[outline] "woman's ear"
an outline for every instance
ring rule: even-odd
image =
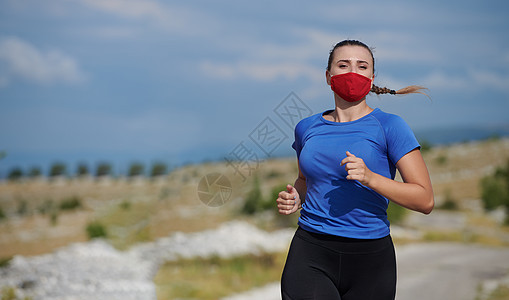
[[[331,75],[329,71],[327,69],[325,74],[326,76],[326,81],[327,85],[331,86],[330,85]]]

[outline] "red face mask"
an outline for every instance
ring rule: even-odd
[[[341,74],[332,76],[330,81],[331,89],[338,95],[343,99],[349,102],[356,102],[362,99],[370,92],[372,80],[362,75],[352,72]]]

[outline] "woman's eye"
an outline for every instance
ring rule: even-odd
[[[348,66],[343,64],[338,66],[341,68],[345,68]]]
[[[368,68],[365,66],[360,66],[360,69],[366,70]]]

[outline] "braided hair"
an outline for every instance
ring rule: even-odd
[[[402,94],[419,93],[429,97],[423,90],[426,90],[427,88],[420,86],[413,85],[405,87],[401,89],[397,90],[390,89],[386,87],[381,88],[373,84],[371,91],[378,95],[383,94],[390,94],[394,95],[398,94]]]
[[[421,86],[413,85],[405,87],[401,89],[397,90],[390,89],[386,87],[379,87],[373,84],[371,91],[378,95],[383,94],[393,94],[391,95],[402,94],[419,93],[430,97],[422,91],[428,89]],[[359,46],[364,48],[368,50],[372,58],[373,62],[373,74],[375,71],[375,61],[372,48],[369,47],[364,43],[357,40],[343,40],[335,45],[330,51],[329,54],[328,62],[327,66],[327,70],[330,71],[332,63],[334,51],[338,48],[345,46]]]

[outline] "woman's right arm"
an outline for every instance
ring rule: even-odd
[[[305,200],[305,196],[307,191],[306,180],[299,167],[299,174],[293,186],[288,183],[286,191],[282,191],[278,194],[277,203],[278,210],[280,214],[288,215],[293,213],[297,211],[301,207]]]

